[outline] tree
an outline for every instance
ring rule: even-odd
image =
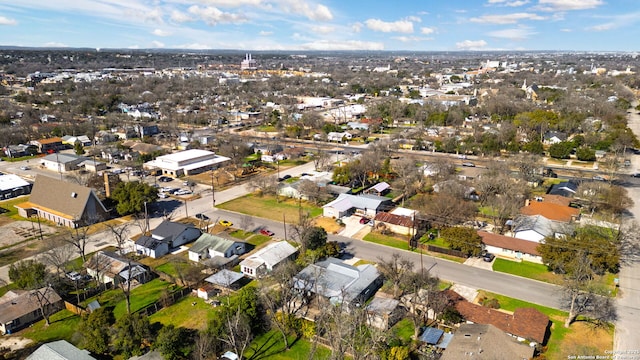
[[[96,354],[103,355],[109,352],[110,336],[111,327],[115,322],[115,318],[113,314],[113,308],[109,307],[101,307],[91,312],[80,324],[79,330],[83,337],[83,346],[87,349]]]
[[[154,202],[158,199],[157,189],[145,183],[135,181],[133,182],[121,183],[117,185],[111,196],[117,202],[116,209],[119,215],[123,215],[135,213],[141,213],[144,211],[145,203],[149,204]]]
[[[302,241],[304,249],[312,250],[316,250],[321,248],[325,246],[327,239],[327,234],[325,229],[318,226],[314,226],[304,233],[302,237]]]
[[[473,228],[461,227],[450,227],[440,231],[440,235],[444,240],[452,249],[461,251],[468,256],[478,256],[482,251],[482,239]]]
[[[256,192],[260,195],[273,195],[277,194],[278,186],[278,180],[276,175],[262,176],[252,176],[248,183],[248,187],[253,191]]]
[[[9,270],[9,278],[18,288],[25,289],[34,289],[45,283],[48,274],[47,273],[45,265],[34,260],[26,260],[13,264],[11,264]]]
[[[74,151],[76,155],[83,155],[85,154],[85,150],[83,145],[80,141],[76,141],[74,144]]]
[[[576,153],[576,157],[578,160],[585,161],[595,161],[596,157],[595,150],[585,146],[581,146],[577,148]]]
[[[393,297],[396,299],[403,295],[402,291],[403,285],[406,281],[407,277],[410,277],[413,272],[414,263],[408,259],[404,258],[398,253],[393,253],[387,261],[379,257],[378,268],[380,272],[387,281],[389,281],[393,289]]]
[[[569,159],[570,155],[573,148],[573,143],[569,141],[563,141],[561,142],[555,143],[550,146],[548,150],[551,157],[559,159]]]
[[[191,348],[189,344],[190,341],[187,330],[181,327],[176,327],[171,324],[169,324],[162,327],[158,333],[153,347],[158,350],[163,355],[164,359],[171,360],[176,360],[183,359],[190,354]]]
[[[125,359],[135,355],[141,355],[143,351],[143,346],[149,342],[151,338],[151,329],[148,317],[138,313],[132,314],[125,314],[117,320],[114,327],[113,344],[115,350],[119,352]]]

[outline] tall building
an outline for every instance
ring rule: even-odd
[[[252,57],[250,53],[247,53],[244,60],[241,63],[241,70],[257,70],[256,61],[252,59]]]

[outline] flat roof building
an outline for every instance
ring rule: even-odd
[[[230,158],[217,155],[213,152],[205,150],[195,149],[191,149],[167,155],[160,156],[155,159],[144,164],[144,169],[160,169],[164,175],[178,176],[198,174],[210,170],[215,169],[230,160]]]

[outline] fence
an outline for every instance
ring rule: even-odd
[[[167,298],[163,298],[135,312],[148,316],[152,315],[160,310],[173,304],[184,297],[193,291],[189,288],[182,288],[170,294],[169,293]]]
[[[73,313],[77,315],[83,315],[87,313],[89,312],[85,309],[77,305],[71,303],[67,301],[64,301],[65,308]]]

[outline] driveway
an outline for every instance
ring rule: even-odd
[[[362,217],[354,215],[349,216],[341,218],[346,227],[339,233],[339,235],[351,238],[366,227],[371,227],[366,224],[359,224]]]

